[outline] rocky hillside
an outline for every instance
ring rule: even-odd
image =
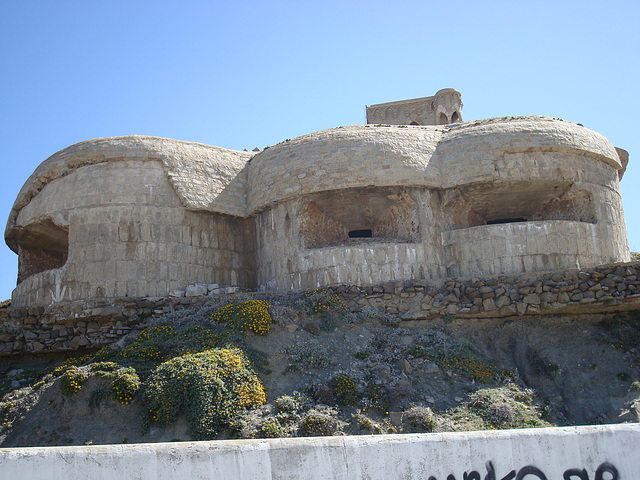
[[[247,294],[222,296],[201,307],[181,309],[153,319],[146,331],[135,332],[114,345],[69,358],[57,353],[2,358],[0,446],[73,445],[201,439],[444,431],[626,422],[640,420],[640,312],[614,314],[512,317],[497,319],[459,319],[450,315],[431,320],[408,321],[372,308],[351,313],[333,292],[316,290],[260,300]]]

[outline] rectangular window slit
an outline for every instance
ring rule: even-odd
[[[348,232],[349,239],[350,238],[372,238],[372,230],[370,229],[363,229],[359,230],[353,230]]]
[[[506,219],[498,219],[487,221],[487,225],[500,224],[511,223],[524,222],[528,221],[524,218],[508,218]]]

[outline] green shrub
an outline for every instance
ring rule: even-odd
[[[484,360],[481,356],[472,346],[464,344],[459,344],[448,346],[430,346],[416,345],[407,352],[417,358],[426,358],[437,364],[439,368],[445,371],[450,370],[466,377],[474,381],[487,383],[492,381],[497,377],[507,377],[511,375],[510,372]]]
[[[294,413],[299,411],[303,409],[308,402],[307,398],[298,393],[294,393],[293,395],[284,395],[278,398],[273,402],[277,410],[281,413]]]
[[[433,432],[436,426],[436,421],[431,408],[418,406],[405,411],[403,415],[403,426],[405,431],[413,433],[429,432]]]
[[[318,410],[315,409],[308,412],[304,417],[301,422],[300,428],[303,434],[310,436],[330,436],[339,433],[341,426],[335,411],[330,409]]]
[[[243,353],[238,349],[216,349],[196,354],[177,357],[162,364],[152,373],[143,386],[141,397],[146,411],[146,424],[155,423],[161,426],[165,426],[174,421],[180,413],[184,413],[192,429],[194,436],[199,439],[211,439],[225,426],[230,424],[244,410],[266,402],[266,397],[262,384],[255,374]]]
[[[318,344],[303,344],[284,348],[282,352],[291,358],[295,363],[298,368],[327,368],[330,364],[329,357],[330,353],[326,346]]]
[[[288,436],[286,431],[274,417],[268,417],[263,419],[260,425],[259,432],[259,436],[262,438],[278,438]]]
[[[467,409],[481,417],[489,428],[519,428],[549,426],[551,425],[540,419],[540,414],[534,403],[533,392],[528,389],[521,389],[513,383],[502,387],[481,389],[470,395]]]
[[[308,315],[334,310],[341,312],[346,312],[348,308],[344,301],[334,293],[326,289],[313,289],[302,293],[299,306],[307,310]]]
[[[76,393],[81,389],[82,385],[87,379],[87,375],[82,372],[76,368],[72,367],[65,371],[60,380],[60,389],[63,395],[67,396],[71,396]]]
[[[114,371],[119,369],[121,367],[117,363],[109,361],[102,362],[98,362],[90,364],[90,369],[95,372],[98,371],[109,372]]]
[[[208,318],[217,323],[225,323],[231,327],[239,331],[245,331],[250,330],[259,335],[265,335],[269,333],[272,320],[268,309],[269,305],[266,301],[258,300],[249,300],[239,303],[232,303],[221,307],[213,314]]]
[[[368,417],[358,412],[352,415],[352,420],[360,430],[364,430],[369,432],[373,434],[379,434],[384,433],[383,427],[378,424]]]

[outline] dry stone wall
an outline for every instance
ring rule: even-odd
[[[529,315],[549,315],[569,313],[606,313],[640,309],[640,261],[603,266],[591,269],[523,275],[394,282],[365,287],[338,285],[330,288],[344,299],[352,312],[376,309],[398,316],[404,321],[444,318],[496,318]],[[45,307],[0,308],[0,355],[77,350],[102,346],[116,341],[134,330],[146,328],[152,318],[185,308],[205,305],[220,296],[237,293],[237,288],[221,287],[216,284],[193,284],[184,289],[175,291],[168,297],[101,299],[61,303]],[[255,292],[250,294],[267,300],[275,293]]]

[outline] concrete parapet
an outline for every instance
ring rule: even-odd
[[[600,480],[630,480],[638,478],[638,458],[640,454],[640,425],[636,424],[610,425],[477,432],[250,440],[74,447],[56,447],[0,449],[0,470],[4,478],[20,478],[56,480],[96,478],[105,479],[141,479],[167,480],[176,478],[242,480],[306,479],[381,480],[393,479],[416,480],[488,479],[547,480],[563,479]]]

